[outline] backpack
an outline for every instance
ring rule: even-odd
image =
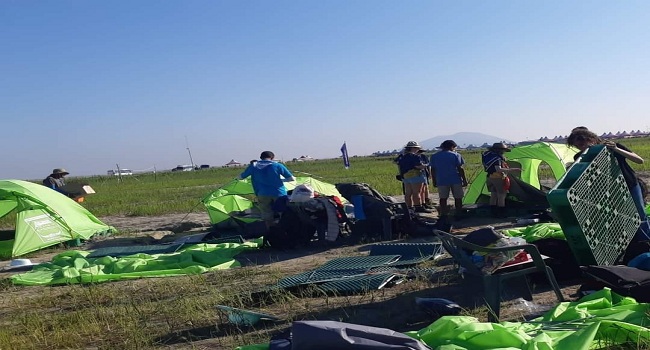
[[[280,217],[278,224],[270,227],[268,234],[264,236],[264,244],[279,249],[288,249],[308,245],[316,232],[316,227],[310,218],[306,218],[290,207],[287,207]]]

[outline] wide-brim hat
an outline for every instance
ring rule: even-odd
[[[495,143],[489,148],[492,150],[503,150],[507,152],[510,152],[511,150],[505,143],[497,142],[499,143]]]
[[[404,148],[421,148],[421,147],[418,142],[414,141],[408,141]]]
[[[51,175],[56,175],[58,174],[62,175],[66,175],[70,174],[63,168],[56,168],[55,170],[54,168]]]

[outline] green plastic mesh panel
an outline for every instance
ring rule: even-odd
[[[282,278],[277,282],[276,286],[283,288],[288,288],[308,284],[313,284],[336,280],[353,276],[365,275],[369,270],[375,267],[388,265],[400,259],[398,255],[386,255],[384,256],[367,256],[345,257],[331,260],[314,270],[305,272],[295,275]]]
[[[393,255],[399,255],[401,259],[391,264],[395,266],[402,265],[413,265],[432,259],[439,257],[442,253],[442,245],[438,241],[433,243],[388,243],[376,244],[372,246],[369,254],[370,256]]]
[[[390,283],[398,283],[403,279],[402,278],[391,273],[381,273],[381,274],[357,276],[328,282],[319,285],[319,287],[322,291],[338,294],[349,294],[365,292],[371,290],[378,290]]]
[[[616,158],[601,144],[589,148],[572,166],[548,194],[547,198],[579,265],[613,265],[629,244],[640,224],[640,219],[629,190],[622,175]]]

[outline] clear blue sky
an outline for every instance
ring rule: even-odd
[[[196,164],[222,165],[233,158],[242,162],[257,158],[262,150],[271,150],[284,161],[306,154],[316,158],[337,157],[344,140],[352,156],[402,147],[409,140],[418,140],[465,131],[479,132],[516,141],[567,134],[573,126],[584,125],[597,132],[649,129],[650,95],[650,1],[424,1],[338,0],[322,1],[234,0],[43,1],[1,0],[0,5],[0,103],[3,157],[0,178],[37,179],[48,175],[52,168],[64,167],[74,175],[104,174],[116,164],[133,170],[166,169],[189,162],[188,145]]]

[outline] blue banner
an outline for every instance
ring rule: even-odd
[[[346,142],[345,141],[340,149],[342,154],[342,158],[344,163],[345,168],[348,169],[350,166],[349,159]]]

